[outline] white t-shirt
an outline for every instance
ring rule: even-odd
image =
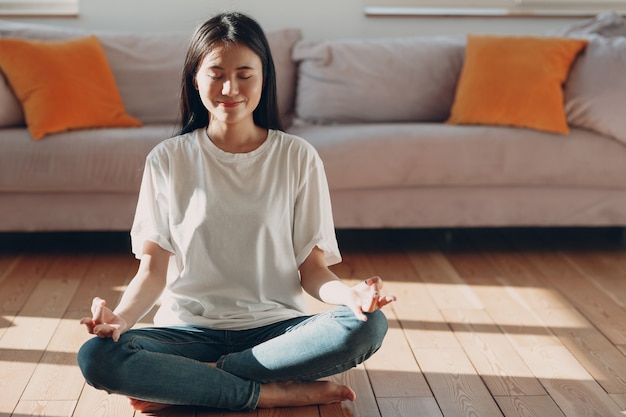
[[[228,153],[221,150],[210,141],[203,128],[193,132],[166,140],[155,147],[147,157],[134,223],[131,232],[133,253],[140,258],[145,240],[153,241],[172,253],[173,270],[161,299],[161,305],[155,317],[155,326],[194,325],[210,328],[239,330],[253,328],[306,314],[306,307],[297,269],[316,245],[323,250],[328,266],[341,261],[332,216],[330,197],[322,161],[314,148],[303,139],[277,130],[270,130],[266,141],[258,148],[248,153]]]

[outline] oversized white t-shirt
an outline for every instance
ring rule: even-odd
[[[322,162],[314,148],[303,139],[277,130],[270,130],[266,141],[258,148],[248,153],[228,153],[221,150],[210,141],[203,128],[193,132],[166,140],[155,147],[147,157],[131,236],[133,252],[140,258],[145,240],[153,241],[173,254],[167,286],[161,298],[161,305],[155,317],[155,326],[192,325],[218,329],[248,329],[307,314],[299,277],[298,268],[316,245],[325,252],[326,263],[330,265],[341,261],[336,239],[328,187]]]

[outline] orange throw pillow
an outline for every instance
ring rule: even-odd
[[[457,87],[454,103],[447,124],[479,124],[502,125],[528,128],[555,133],[565,134],[569,132],[564,106],[563,85],[568,77],[569,71],[576,57],[587,44],[587,40],[566,38],[521,36],[468,35],[465,59]]]
[[[126,113],[123,102],[103,49],[95,35],[63,41],[28,41],[20,39],[0,39],[0,67],[12,89],[22,106],[27,126],[34,139],[40,139],[48,134],[74,129],[101,127],[120,127],[141,126],[141,122]]]

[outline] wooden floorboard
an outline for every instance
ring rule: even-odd
[[[242,413],[192,407],[170,407],[157,415],[183,417],[468,417],[573,417],[588,416],[617,417],[626,415],[626,248],[623,231],[616,229],[528,229],[379,230],[337,232],[344,259],[332,269],[352,284],[377,274],[385,279],[385,293],[398,295],[398,301],[384,310],[390,326],[384,345],[372,358],[356,368],[331,379],[351,385],[357,394],[357,401],[316,407],[268,409]],[[77,321],[88,313],[90,301],[96,294],[115,304],[138,266],[129,251],[127,236],[120,234],[68,234],[0,234],[0,417],[144,417],[148,415],[133,411],[126,398],[94,389],[85,383],[76,364],[76,353],[81,344],[90,337]],[[312,298],[308,298],[312,312],[327,308]],[[148,325],[153,311],[139,325]]]

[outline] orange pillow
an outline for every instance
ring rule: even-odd
[[[141,122],[126,113],[123,102],[103,49],[95,36],[89,36],[65,41],[28,41],[20,39],[0,39],[0,67],[13,91],[22,105],[27,126],[34,139],[40,139],[48,134],[74,129],[100,127],[141,126]]]
[[[587,44],[586,40],[566,38],[522,36],[468,35],[465,58],[457,88],[455,98],[447,124],[482,124],[501,125],[530,128],[543,131],[565,134],[569,132],[564,106],[563,85],[567,79],[570,68],[578,54]]]

